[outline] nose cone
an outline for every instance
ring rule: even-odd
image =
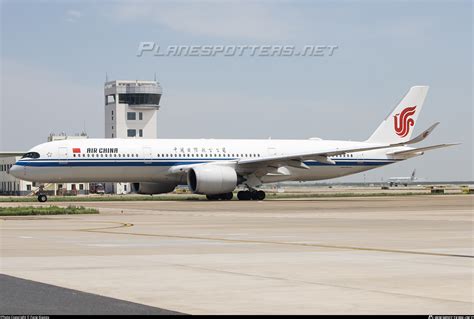
[[[21,176],[22,167],[18,165],[14,165],[10,168],[9,173],[9,174],[17,178],[21,178],[20,174]]]

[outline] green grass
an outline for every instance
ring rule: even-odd
[[[90,208],[79,207],[73,206],[64,207],[52,206],[44,207],[22,206],[24,207],[18,206],[20,207],[0,207],[0,216],[18,216],[41,215],[53,215],[76,214],[98,214],[99,212],[98,210]]]

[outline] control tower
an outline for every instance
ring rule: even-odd
[[[157,138],[157,114],[162,93],[162,89],[160,85],[157,81],[130,81],[119,80],[106,82],[104,86],[105,106],[105,138]]]

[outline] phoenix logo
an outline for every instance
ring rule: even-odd
[[[408,107],[404,109],[398,114],[397,113],[394,117],[394,126],[395,132],[398,136],[403,137],[407,136],[409,132],[411,127],[414,126],[415,122],[411,117],[415,114],[416,110],[416,106],[411,106],[413,107]]]

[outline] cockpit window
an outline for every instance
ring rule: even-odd
[[[21,157],[24,158],[39,158],[40,156],[40,154],[36,152],[29,152],[25,154]]]

